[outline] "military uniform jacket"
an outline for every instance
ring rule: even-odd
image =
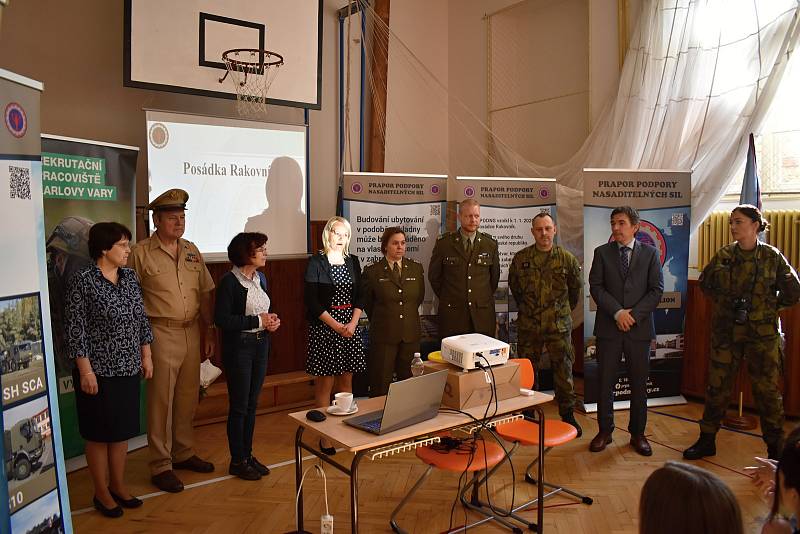
[[[759,336],[777,335],[778,313],[781,308],[789,307],[800,301],[800,282],[797,274],[778,249],[767,244],[760,243],[749,259],[735,243],[721,248],[704,269],[700,278],[700,287],[712,300],[712,331],[723,338],[730,338],[734,327],[735,300],[744,297],[750,299],[749,323]],[[757,264],[757,271],[754,276],[753,266]]]
[[[374,342],[385,344],[410,343],[419,342],[421,335],[420,320],[418,310],[424,298],[425,290],[423,265],[406,258],[402,260],[400,282],[393,279],[389,262],[385,259],[365,267],[362,277],[362,293],[365,309],[369,318],[370,339]]]
[[[574,256],[561,246],[555,245],[547,256],[546,262],[540,267],[535,263],[536,249],[534,244],[517,252],[512,261],[509,272],[509,286],[519,307],[518,328],[521,333],[569,333],[572,329],[571,311],[578,303],[583,282],[580,264]]]
[[[212,291],[215,285],[199,251],[195,244],[183,239],[178,239],[177,248],[178,257],[177,262],[163,246],[156,233],[150,237],[138,242],[133,248],[128,259],[128,266],[135,270],[140,279],[147,316],[151,318],[162,318],[180,321],[193,320],[199,315],[202,294]]]
[[[439,319],[439,332],[442,337],[472,332],[470,318],[476,332],[494,336],[496,322],[494,296],[500,278],[500,268],[497,241],[488,234],[478,231],[474,238],[471,254],[468,258],[460,232],[447,232],[439,237],[433,250],[428,273],[428,278],[434,291],[439,299],[438,315]]]

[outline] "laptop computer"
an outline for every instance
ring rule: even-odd
[[[377,435],[385,434],[435,417],[440,407],[447,377],[449,371],[443,370],[391,383],[385,400],[384,409],[345,419],[346,424]]]

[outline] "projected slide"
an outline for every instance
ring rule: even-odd
[[[227,245],[235,234],[242,231],[259,231],[268,235],[268,249],[270,256],[306,254],[307,250],[307,227],[306,130],[304,126],[258,123],[249,121],[147,111],[149,195],[151,201],[169,188],[182,188],[189,193],[185,238],[196,243],[208,261],[227,260]]]

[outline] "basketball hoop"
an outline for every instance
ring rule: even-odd
[[[230,75],[236,91],[237,99],[237,113],[241,116],[255,118],[264,118],[267,114],[267,95],[270,87],[284,61],[283,56],[273,51],[254,49],[234,49],[223,52],[222,57],[228,72],[218,80],[220,84]]]

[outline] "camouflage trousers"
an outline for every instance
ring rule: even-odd
[[[518,338],[518,351],[519,357],[524,357],[531,360],[537,377],[542,363],[543,353],[543,347],[547,348],[551,368],[553,372],[555,399],[559,408],[559,414],[563,416],[573,412],[576,402],[572,370],[575,357],[570,333],[557,333],[547,334],[529,333],[520,331]]]
[[[712,349],[709,365],[705,407],[703,417],[699,424],[703,433],[715,433],[719,430],[722,419],[731,400],[731,391],[743,358],[746,359],[752,389],[760,419],[764,442],[782,447],[784,419],[783,402],[778,386],[782,370],[782,355],[780,347],[780,339],[777,335],[766,337],[746,337],[734,332],[732,341],[721,336],[717,339],[712,338]]]

